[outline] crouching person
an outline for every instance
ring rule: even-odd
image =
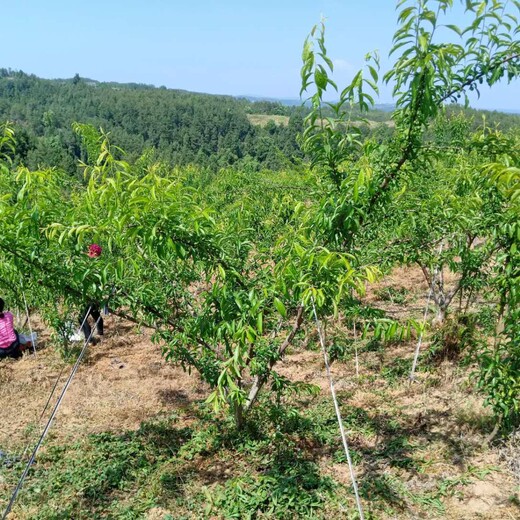
[[[99,306],[97,303],[92,302],[89,306],[84,309],[78,320],[81,326],[85,341],[89,340],[89,343],[95,344],[99,341],[98,338],[93,337],[92,329],[88,321],[89,316],[91,316],[95,324],[97,334],[101,337],[104,333],[104,325]]]
[[[14,358],[18,358],[22,357],[22,347],[21,347],[18,334],[14,328],[13,323],[13,315],[9,312],[4,312],[4,308],[5,304],[4,300],[0,297],[0,358],[10,357]]]
[[[96,327],[96,331],[99,336],[102,336],[104,332],[104,324],[101,316],[100,307],[97,302],[90,301],[88,305],[85,307],[78,320],[80,324],[85,340],[95,345],[98,341],[98,338],[94,338],[93,336],[91,327],[88,321],[90,315],[94,321]],[[102,253],[102,247],[99,245],[94,243],[90,245],[86,254],[89,258],[96,259],[100,257]]]

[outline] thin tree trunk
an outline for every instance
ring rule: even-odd
[[[244,414],[249,411],[256,400],[260,391],[267,380],[270,372],[275,364],[283,355],[288,346],[290,345],[303,322],[303,306],[299,306],[297,311],[296,320],[290,333],[279,348],[277,357],[269,362],[267,373],[262,375],[257,375],[254,380],[244,407]]]
[[[242,430],[245,423],[244,418],[244,407],[243,405],[239,403],[235,403],[234,408],[234,413],[235,423],[238,430]]]
[[[353,328],[354,338],[355,355],[355,359],[356,377],[359,378],[359,360],[358,356],[357,339],[356,321],[354,320]]]

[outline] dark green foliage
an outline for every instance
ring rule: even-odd
[[[301,129],[302,114],[298,107],[291,108],[276,104],[255,103],[226,96],[215,96],[154,88],[150,86],[95,82],[75,77],[73,81],[46,80],[22,73],[2,69],[0,76],[0,120],[13,120],[24,144],[17,149],[16,160],[31,168],[50,166],[63,168],[70,172],[76,172],[77,158],[85,160],[85,151],[79,138],[73,134],[71,124],[76,121],[104,128],[132,159],[139,156],[145,148],[153,149],[157,158],[178,165],[195,164],[215,169],[235,164],[255,164],[259,167],[280,169],[298,160],[302,155],[296,143],[296,135]],[[267,128],[255,127],[248,120],[246,114],[256,112],[265,107],[271,113],[281,112],[290,117],[289,124]]]
[[[464,314],[455,314],[450,316],[434,330],[431,341],[431,345],[426,356],[429,362],[437,363],[445,360],[458,361],[463,354],[473,353],[482,341],[482,337],[478,334],[477,327],[477,323],[474,315]]]
[[[29,477],[23,499],[25,505],[36,507],[35,519],[91,518],[142,518],[145,512],[156,505],[163,505],[175,511],[193,512],[189,517],[210,517],[213,512],[225,518],[256,518],[259,514],[268,518],[295,517],[308,517],[319,513],[325,506],[332,511],[338,511],[336,492],[345,493],[342,487],[320,471],[318,464],[309,453],[298,448],[298,436],[312,436],[313,425],[296,411],[292,414],[281,408],[266,407],[259,411],[263,418],[260,431],[253,426],[241,432],[236,431],[231,422],[211,419],[201,409],[194,427],[176,428],[175,419],[143,424],[138,431],[119,435],[106,433],[90,436],[83,441],[50,449],[40,457]],[[193,496],[186,487],[188,480],[197,476],[203,480],[209,477],[204,459],[230,468],[229,476],[222,475],[212,493],[204,495],[201,490]],[[274,429],[275,421],[285,425]],[[245,469],[244,461],[248,462],[250,470]]]
[[[407,295],[409,291],[405,288],[384,287],[376,291],[378,298],[384,301],[389,301],[393,303],[400,304],[404,304],[407,299]]]
[[[314,518],[324,507],[326,500],[332,498],[336,486],[330,477],[324,477],[319,474],[317,464],[296,458],[290,452],[278,460],[271,470],[260,476],[245,475],[228,482],[213,500],[213,507],[226,518],[249,519],[256,518],[260,515],[274,519],[297,518]]]

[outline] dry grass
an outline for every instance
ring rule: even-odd
[[[65,397],[52,430],[52,437],[63,440],[78,438],[88,433],[137,429],[141,422],[174,408],[185,407],[191,401],[201,399],[207,394],[207,387],[197,376],[188,374],[166,362],[162,356],[159,346],[152,344],[149,332],[137,333],[132,326],[110,315],[106,321],[106,334],[100,343],[90,348],[86,360],[78,371]],[[34,430],[38,425],[38,420],[61,369],[64,365],[56,351],[49,344],[48,335],[40,328],[39,333],[41,349],[35,357],[26,354],[21,361],[8,360],[0,363],[0,380],[3,396],[3,404],[0,410],[0,446],[6,450],[34,437]],[[55,396],[62,387],[70,370],[68,363],[61,377]]]
[[[273,122],[279,126],[287,126],[289,122],[289,116],[277,115],[253,114],[248,114],[247,117],[251,124],[257,126],[265,127],[269,122]]]
[[[514,432],[505,440],[500,448],[500,460],[506,464],[520,485],[520,429]]]
[[[380,368],[392,366],[396,359],[411,362],[415,346],[413,342],[387,347],[381,352],[360,351],[360,377],[356,378],[354,360],[333,363],[332,370],[345,419],[358,412],[362,418],[348,427],[352,449],[359,454],[356,470],[362,480],[377,485],[389,485],[388,493],[391,498],[391,484],[399,485],[406,499],[398,516],[392,513],[385,518],[520,519],[520,510],[517,506],[520,476],[520,435],[517,431],[501,449],[483,448],[483,442],[493,425],[489,412],[468,381],[471,368],[463,369],[447,361],[428,372],[418,372],[417,383],[409,384],[405,376],[389,376],[382,373]],[[60,442],[81,437],[88,433],[137,429],[141,422],[176,409],[186,409],[190,403],[207,395],[209,388],[195,375],[190,375],[164,361],[158,346],[152,344],[149,331],[138,332],[130,324],[109,316],[106,325],[106,335],[99,344],[91,348],[86,361],[80,368],[64,401],[52,430],[52,442]],[[36,358],[27,355],[21,360],[0,362],[0,382],[4,402],[0,411],[0,448],[8,451],[35,436],[40,413],[63,363],[49,344],[48,336],[40,325],[38,329],[42,347]],[[396,270],[377,287],[369,290],[367,300],[400,316],[406,311],[421,315],[427,289],[419,270]],[[294,381],[312,382],[321,388],[322,397],[330,394],[321,354],[317,349],[292,352],[278,365],[278,372]],[[319,453],[322,472],[345,484],[351,482],[345,463],[332,462],[328,453]],[[377,300],[376,289],[384,286],[405,287],[409,293],[403,306]],[[426,503],[418,503],[426,496],[440,498],[445,508],[443,513]],[[157,509],[149,512],[148,518],[160,518],[164,511]]]
[[[382,374],[381,369],[390,366],[397,360],[408,360],[410,367],[416,342],[410,342],[386,347],[383,352],[360,352],[360,377],[356,377],[354,360],[333,363],[332,369],[336,389],[342,400],[344,418],[354,410],[367,411],[367,433],[359,426],[350,430],[352,449],[363,452],[363,459],[357,466],[359,477],[366,479],[393,479],[404,481],[408,498],[406,507],[398,517],[391,515],[387,518],[431,518],[441,515],[432,508],[431,516],[424,516],[417,507],[414,497],[441,489],[444,481],[450,489],[442,499],[445,505],[442,517],[453,519],[501,519],[520,518],[520,510],[517,505],[520,489],[513,476],[519,477],[520,435],[511,438],[501,450],[483,447],[484,441],[494,425],[490,410],[484,407],[482,397],[477,394],[471,382],[470,373],[475,367],[461,368],[450,362],[444,362],[434,369],[417,373],[417,383],[410,384],[404,375],[396,380]],[[419,269],[396,269],[380,283],[368,290],[366,300],[397,318],[408,316],[421,317],[424,310],[427,286]],[[292,380],[311,382],[320,386],[324,394],[329,392],[323,361],[319,351],[300,351],[289,356],[281,363],[278,371]],[[399,305],[378,299],[377,290],[386,287],[405,288],[408,293],[405,304]],[[335,464],[330,467],[330,460],[324,457],[322,468],[340,482],[348,483],[350,478],[344,464]],[[394,448],[398,464],[394,467],[371,456],[373,452],[389,450],[390,457]],[[396,422],[397,428],[390,427],[391,421]]]
[[[391,384],[366,366],[369,353],[363,353],[360,361],[362,369],[358,380],[355,375],[354,363],[334,363],[332,368],[336,389],[341,398],[344,420],[348,423],[349,414],[359,409],[367,412],[366,425],[357,425],[349,431],[351,448],[363,456],[356,469],[361,481],[401,483],[405,490],[406,501],[399,516],[392,514],[383,518],[405,518],[494,519],[519,518],[520,511],[510,497],[518,497],[519,490],[511,473],[518,472],[518,446],[513,444],[499,454],[498,450],[483,447],[484,438],[492,427],[490,411],[483,407],[482,400],[469,389],[466,383],[468,374],[449,363],[442,364],[434,374],[419,373],[419,382],[410,385],[404,378],[399,385]],[[287,357],[279,371],[289,379],[317,383],[325,393],[329,390],[320,352],[302,352]],[[351,480],[346,464],[331,464],[329,456],[325,454],[320,465],[323,472],[338,481],[348,485]],[[443,512],[431,507],[431,515],[424,515],[425,504],[420,502],[428,494],[441,498],[445,507]],[[389,349],[385,354],[384,364],[403,354],[401,347]],[[373,453],[384,453],[385,457],[377,457]],[[441,489],[445,484],[447,489],[445,496]],[[410,343],[410,357],[414,348]]]

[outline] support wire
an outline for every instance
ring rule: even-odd
[[[420,350],[422,345],[423,335],[425,325],[429,310],[430,301],[433,294],[437,273],[437,269],[435,269],[433,273],[426,304],[423,316],[422,325],[417,344],[415,352],[412,366],[409,377],[410,382],[414,381],[415,377],[415,372],[417,367]],[[442,251],[443,247],[443,243],[441,242],[438,253],[439,256]]]
[[[15,502],[21,488],[36,457],[37,453],[51,426],[67,390],[71,383],[73,378],[76,373],[83,358],[90,340],[93,334],[94,330],[97,326],[102,316],[100,316],[91,330],[89,337],[85,339],[84,344],[80,352],[73,368],[56,402],[44,429],[36,445],[33,450],[30,458],[13,492],[8,505],[2,517],[2,520],[6,520]]]
[[[314,301],[312,297],[312,303],[314,316],[316,323],[325,364],[328,379],[334,404],[335,410],[339,425],[342,441],[348,464],[353,487],[360,520],[364,520],[364,516],[358,488],[350,453],[337,398],[331,373],[325,342],[324,334],[319,321],[318,318]]]
[[[33,355],[36,356],[36,349],[35,345],[36,341],[33,334],[33,331],[30,318],[29,310],[26,298],[24,289],[23,288],[23,281],[22,284],[22,292],[27,318],[30,334],[32,347],[33,349]]]

